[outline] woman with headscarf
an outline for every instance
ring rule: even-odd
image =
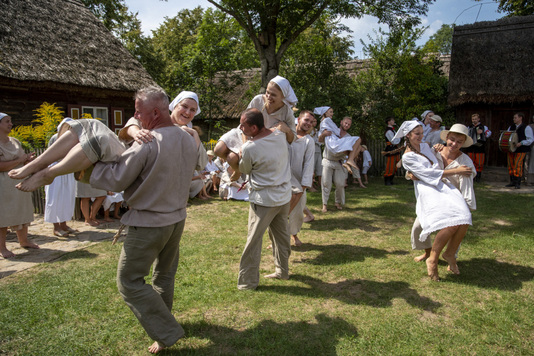
[[[26,164],[34,159],[34,153],[26,154],[18,140],[7,135],[11,132],[13,126],[12,121],[10,116],[4,113],[0,113],[0,254],[5,258],[10,258],[15,256],[12,252],[7,249],[6,240],[8,228],[12,231],[15,231],[21,247],[38,249],[39,246],[28,240],[28,227],[33,219],[33,207],[31,198],[31,194],[20,191],[14,187],[18,182],[8,176],[8,171]]]
[[[192,121],[201,111],[199,103],[199,99],[197,94],[191,91],[181,91],[168,106],[171,113],[171,119],[175,125],[179,126],[193,137],[197,146],[197,163],[196,170],[203,170],[208,161],[207,153],[201,142],[198,132],[193,128]],[[135,141],[141,144],[153,140],[149,130],[143,129],[140,121],[133,117],[129,119],[124,128],[119,131],[119,139],[127,144]]]
[[[273,131],[277,129],[286,134],[286,139],[288,143],[292,143],[297,136],[296,131],[295,119],[293,109],[298,100],[288,80],[280,76],[275,76],[268,84],[265,94],[260,94],[255,96],[248,105],[247,109],[254,108],[258,109],[263,115],[265,127]],[[239,170],[239,151],[242,145],[247,139],[243,134],[239,128],[235,128],[222,136],[214,149],[215,154],[220,157],[225,159],[234,171],[231,177],[232,181],[238,180],[242,173]]]
[[[332,120],[334,110],[328,106],[324,106],[322,107],[318,107],[314,109],[314,113],[321,116],[319,135],[321,135],[327,131],[332,133],[324,136],[326,136],[324,140],[326,147],[334,154],[345,152],[349,153],[346,163],[342,165],[352,174],[352,168],[357,169],[358,167],[356,161],[361,150],[361,139],[357,136],[346,135],[342,137],[340,136],[341,130]]]
[[[74,174],[70,173],[56,177],[50,185],[45,185],[45,206],[44,221],[53,224],[53,232],[55,236],[64,237],[77,231],[71,228],[67,225],[67,221],[71,220],[74,212],[75,202],[76,182],[75,184]],[[57,128],[57,133],[52,136],[49,141],[48,148],[57,140],[58,134],[64,125],[74,119],[68,117],[63,119]],[[54,166],[57,162],[52,164]]]
[[[423,130],[421,123],[414,121],[405,121],[396,133],[395,138],[405,137],[407,147],[402,158],[402,163],[405,169],[417,177],[414,183],[414,189],[416,197],[416,213],[422,227],[420,240],[426,240],[431,233],[438,231],[431,249],[430,255],[426,261],[428,275],[435,281],[439,281],[438,266],[439,257],[446,244],[447,248],[442,256],[449,264],[449,269],[454,272],[458,271],[455,254],[471,222],[471,214],[467,205],[459,190],[443,178],[458,174],[463,175],[469,175],[473,172],[466,166],[446,170],[440,169],[438,160],[428,145],[422,142]]]

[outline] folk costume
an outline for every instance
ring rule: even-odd
[[[384,179],[385,185],[394,185],[393,181],[397,168],[397,164],[400,160],[400,152],[399,148],[400,138],[394,138],[396,132],[393,126],[388,125],[384,133],[385,138],[386,142],[386,146],[384,152],[386,159],[386,165],[384,175]]]
[[[507,157],[507,162],[510,179],[510,183],[506,187],[514,187],[519,190],[523,172],[524,162],[526,155],[530,150],[530,146],[534,141],[534,135],[531,127],[522,123],[519,125],[514,124],[509,127],[507,131],[515,131],[518,136],[518,140],[522,145],[516,148],[515,152],[508,152]]]
[[[474,143],[469,147],[464,150],[471,160],[476,168],[477,176],[476,174],[475,181],[478,182],[481,180],[481,177],[485,160],[486,143],[491,135],[491,131],[485,126],[479,122],[477,125],[472,125],[468,127],[469,135]],[[478,134],[478,130],[482,130],[482,134]]]

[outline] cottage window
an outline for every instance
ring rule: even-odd
[[[97,118],[99,119],[108,126],[109,126],[108,108],[104,107],[94,107],[82,106],[82,110],[83,114],[87,114],[91,115],[91,117],[96,119]]]

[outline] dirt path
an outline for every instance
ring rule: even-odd
[[[120,226],[119,220],[109,223],[103,223],[98,227],[87,226],[81,221],[72,221],[68,223],[69,226],[80,231],[76,234],[61,238],[53,235],[53,225],[48,223],[44,223],[42,215],[35,215],[35,219],[31,224],[29,228],[29,236],[31,240],[40,246],[40,249],[25,249],[21,248],[14,233],[9,233],[7,237],[7,248],[17,255],[13,258],[9,259],[4,259],[0,257],[0,278],[8,276],[12,274],[32,267],[40,263],[52,261],[69,252],[85,248],[89,246],[105,240],[110,242]]]

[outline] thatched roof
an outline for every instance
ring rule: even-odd
[[[534,16],[528,16],[504,18],[500,20],[455,27],[453,35],[452,54],[449,81],[449,103],[454,106],[466,103],[483,103],[492,104],[522,102],[534,100],[534,62],[533,58],[534,40]]]
[[[3,0],[0,9],[0,17],[2,21],[0,28],[0,82],[14,80],[40,82],[47,82],[123,91],[135,91],[142,87],[156,84],[143,67],[83,4],[77,0]]]

